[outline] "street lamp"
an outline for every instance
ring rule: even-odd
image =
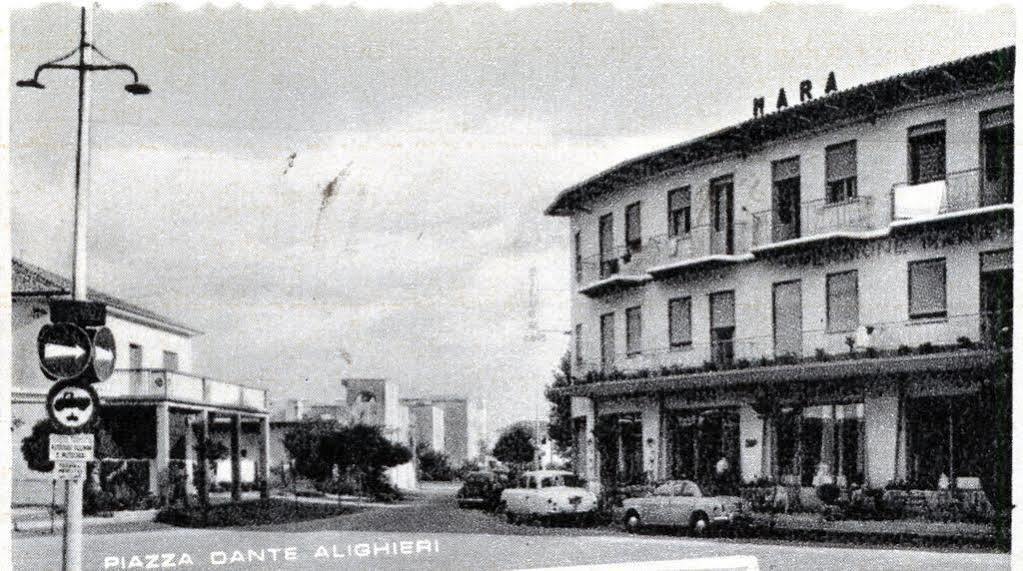
[[[65,55],[37,66],[32,78],[15,82],[18,87],[41,89],[46,87],[38,80],[44,70],[72,70],[78,73],[78,103],[75,189],[74,251],[72,296],[74,300],[87,301],[86,274],[86,232],[87,200],[89,187],[88,168],[88,146],[89,72],[108,71],[128,71],[133,79],[124,89],[135,96],[150,93],[150,88],[139,81],[138,73],[129,65],[110,59],[90,42],[92,24],[90,12],[83,5],[81,12],[80,40],[77,48]],[[82,523],[83,481],[77,478],[72,486],[71,480],[65,480],[65,495],[66,501],[62,566],[64,570],[80,571],[82,567]],[[93,63],[93,54],[101,58],[102,63]],[[77,55],[77,64],[73,58]]]

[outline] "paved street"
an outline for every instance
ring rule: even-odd
[[[110,528],[86,531],[86,567],[103,570],[106,557],[109,568],[129,568],[132,555],[165,554],[160,560],[181,563],[185,553],[193,568],[280,569],[376,568],[415,569],[507,569],[741,555],[756,557],[762,569],[826,568],[831,569],[987,569],[1009,568],[1009,555],[960,551],[944,552],[917,550],[864,549],[778,542],[746,542],[661,535],[632,536],[612,529],[548,528],[509,525],[499,518],[471,510],[458,510],[450,488],[429,490],[413,502],[397,506],[375,507],[356,514],[327,520],[244,529],[206,530],[179,529],[152,524],[144,532]],[[52,569],[59,564],[59,536],[21,534],[15,538],[15,569]]]

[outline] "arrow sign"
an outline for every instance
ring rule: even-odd
[[[116,346],[114,337],[111,331],[105,327],[100,327],[93,332],[92,342],[93,350],[93,354],[87,375],[88,380],[95,382],[101,382],[106,380],[113,374],[116,358]]]
[[[76,377],[82,374],[88,367],[92,351],[92,342],[85,330],[71,323],[45,324],[40,331],[37,341],[37,347],[40,360],[40,366],[44,374],[50,379],[64,379]]]

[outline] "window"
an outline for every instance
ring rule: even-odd
[[[710,309],[712,361],[716,364],[721,365],[731,364],[734,354],[733,344],[735,333],[734,308],[734,291],[729,291],[715,293],[710,295]]]
[[[603,370],[608,371],[613,368],[615,359],[615,345],[614,332],[615,326],[614,313],[608,313],[601,316],[601,361]]]
[[[690,233],[691,229],[691,194],[689,186],[682,188],[669,191],[668,196],[668,233],[670,237],[677,237],[684,236]]]
[[[731,204],[733,188],[731,176],[725,176],[711,181],[712,209],[714,231],[719,232],[727,229],[731,221]]]
[[[857,177],[856,140],[827,147],[825,152],[826,164],[827,203],[838,203],[854,199],[857,195]]]
[[[640,250],[642,245],[641,220],[641,203],[637,202],[627,206],[625,212],[626,234],[626,245],[629,251],[632,252]]]
[[[581,235],[578,231],[574,233],[573,243],[574,259],[575,279],[577,283],[582,281],[583,265],[581,250]]]
[[[683,297],[669,300],[669,336],[671,347],[678,347],[690,345],[692,341],[691,328],[691,297]]]
[[[626,320],[627,324],[626,337],[626,346],[628,355],[636,355],[642,352],[642,320],[641,307],[638,306],[626,309]]]
[[[606,277],[618,273],[618,261],[615,253],[613,227],[613,215],[610,213],[603,216],[599,219],[599,252],[601,268],[601,278]]]
[[[772,163],[772,189],[773,203],[772,236],[773,241],[780,241],[800,237],[800,210],[801,206],[800,185],[800,169],[799,156]]]
[[[945,317],[946,313],[946,268],[944,259],[911,262],[908,267],[909,295],[909,318]]]
[[[858,327],[859,323],[858,294],[858,274],[856,270],[826,275],[827,311],[827,331],[831,333],[852,331]]]
[[[170,351],[163,351],[163,369],[170,371],[178,371],[178,354],[174,352]]]
[[[1009,106],[983,113],[980,118],[981,134],[982,164],[983,171],[981,200],[982,206],[1012,202],[1014,161],[1013,139],[1014,135],[1013,118],[1013,107]]]
[[[129,346],[129,369],[141,369],[143,366],[143,354],[142,346],[137,344],[131,343]]]
[[[910,184],[920,184],[945,179],[946,173],[946,148],[945,127],[944,120],[915,127],[909,129],[909,154]]]
[[[582,345],[582,324],[576,324],[575,327],[574,337],[575,349],[575,362],[577,366],[582,366],[583,362]]]
[[[865,461],[864,414],[863,403],[810,405],[802,409],[786,409],[776,419],[777,432],[776,459],[783,483],[788,485],[819,486],[823,484],[837,484],[841,486],[863,482]]]

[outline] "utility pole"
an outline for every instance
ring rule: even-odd
[[[138,82],[138,74],[130,65],[110,60],[92,45],[92,12],[84,5],[80,11],[80,34],[78,48],[69,54],[38,66],[32,79],[17,81],[18,87],[46,88],[39,80],[41,72],[48,69],[78,71],[78,104],[75,179],[75,204],[73,246],[72,300],[83,302],[87,301],[87,229],[89,186],[89,143],[90,71],[124,70],[132,74],[135,81],[125,86],[126,91],[135,95],[143,95],[150,92],[149,87]],[[65,507],[62,554],[62,569],[66,571],[80,571],[82,567],[82,533],[84,477],[65,480]],[[93,64],[93,53],[98,54],[107,63]],[[71,59],[77,53],[77,62]]]

